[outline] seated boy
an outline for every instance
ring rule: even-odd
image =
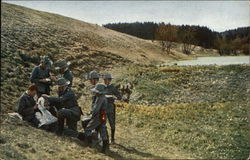
[[[17,105],[17,110],[20,115],[21,115],[23,120],[29,122],[32,126],[37,127],[40,122],[37,119],[35,115],[36,110],[37,112],[37,107],[38,107],[35,100],[34,101],[34,97],[37,93],[37,86],[33,84],[31,85],[30,85],[28,89],[20,98]]]

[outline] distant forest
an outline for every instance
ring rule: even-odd
[[[146,22],[140,23],[142,22],[135,22],[133,23],[111,23],[103,25],[104,27],[120,32],[135,36],[141,38],[149,40],[160,40],[162,47],[162,49],[168,52],[171,52],[172,44],[174,42],[178,42],[183,44],[183,49],[182,47],[184,53],[189,54],[192,52],[192,45],[197,45],[205,48],[209,48],[218,49],[221,55],[231,55],[246,54],[250,54],[250,50],[249,46],[250,42],[250,27],[244,27],[226,31],[224,32],[217,32],[213,31],[206,26],[190,25],[175,25],[162,23]]]

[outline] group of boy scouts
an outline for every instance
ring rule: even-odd
[[[89,116],[82,121],[82,125],[85,131],[81,132],[77,132],[77,123],[80,119],[81,115],[83,115],[82,111],[77,102],[76,96],[74,92],[71,88],[73,84],[73,76],[69,68],[68,62],[64,60],[59,61],[55,69],[62,75],[61,78],[57,78],[53,72],[52,74],[51,68],[53,64],[51,60],[47,57],[43,57],[39,65],[33,68],[30,79],[31,84],[28,89],[20,98],[18,102],[18,112],[22,117],[23,120],[27,121],[37,128],[39,121],[34,114],[39,111],[37,106],[37,102],[35,99],[42,97],[49,103],[50,108],[48,109],[53,116],[57,117],[58,121],[51,125],[46,126],[46,130],[54,131],[58,135],[69,135],[74,136],[90,145],[92,144],[96,137],[100,136],[102,140],[102,152],[106,152],[109,147],[109,138],[106,123],[106,119],[108,119],[111,130],[111,143],[115,143],[115,105],[114,103],[116,99],[120,100],[121,96],[117,88],[112,83],[111,85],[112,78],[111,74],[107,74],[101,75],[105,83],[98,83],[101,76],[97,72],[93,71],[89,73],[88,78],[91,84],[92,98],[92,104]],[[50,93],[51,89],[50,88],[53,82],[57,83],[58,89],[58,96],[51,96]],[[66,127],[64,127],[66,122]]]

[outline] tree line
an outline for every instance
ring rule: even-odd
[[[114,30],[141,38],[149,40],[156,40],[160,41],[163,51],[166,51],[166,53],[170,53],[173,46],[175,42],[182,43],[182,49],[183,53],[187,54],[191,54],[191,53],[195,46],[200,46],[209,49],[217,49],[221,55],[231,55],[246,54],[250,54],[249,44],[250,40],[250,27],[244,27],[226,31],[224,32],[219,32],[213,31],[206,26],[192,25],[173,25],[169,23],[139,22],[132,23],[109,23],[102,26]]]

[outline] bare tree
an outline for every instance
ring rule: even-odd
[[[228,40],[224,37],[219,37],[221,38],[217,38],[216,42],[216,46],[220,55],[231,55],[229,54],[233,53],[233,45],[232,40]]]
[[[195,48],[197,46],[193,45],[197,43],[196,42],[194,35],[195,32],[190,28],[188,28],[182,31],[180,31],[179,36],[182,43],[183,43],[182,48],[183,53],[187,54],[191,54],[191,53]]]
[[[171,51],[172,46],[173,48],[173,41],[174,43],[177,39],[177,27],[170,24],[165,25],[164,22],[163,24],[159,24],[161,25],[156,29],[155,35],[155,39],[157,40],[161,40],[160,41],[162,48],[163,51],[167,51],[167,53],[170,53]]]

